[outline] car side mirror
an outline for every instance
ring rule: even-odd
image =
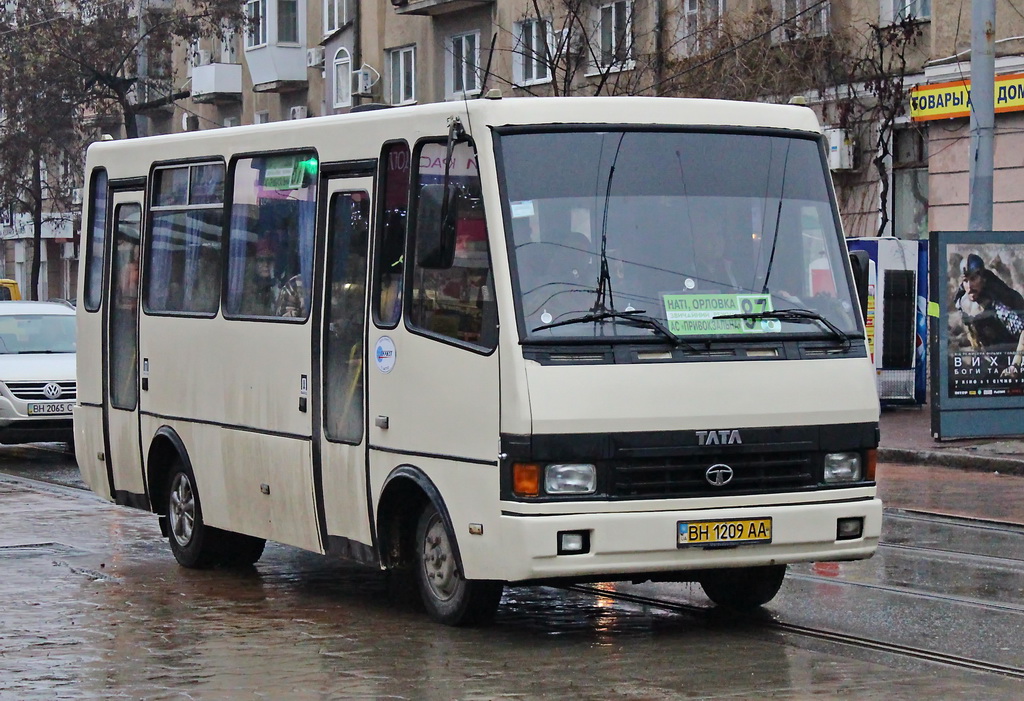
[[[866,320],[868,295],[870,257],[867,251],[861,250],[854,250],[849,253],[856,291],[860,306],[862,317]]]
[[[450,269],[454,262],[456,243],[456,223],[462,198],[458,187],[450,186],[446,194],[444,184],[427,184],[420,189],[418,200],[416,226],[416,263],[419,267],[429,269]],[[447,207],[445,202],[447,196]]]

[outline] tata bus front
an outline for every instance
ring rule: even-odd
[[[506,430],[502,436],[502,556],[508,581],[648,579],[699,581],[714,602],[736,606],[760,605],[776,595],[788,563],[869,558],[878,544],[882,508],[873,483],[879,412],[874,377],[820,135],[809,130],[734,127],[563,125],[495,128],[495,144],[521,352],[515,376],[528,396],[528,431]],[[503,417],[515,415],[516,407],[503,407]]]

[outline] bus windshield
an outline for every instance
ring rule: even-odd
[[[508,132],[497,138],[507,209],[516,300],[522,340],[670,338],[733,341],[743,338],[836,337],[846,342],[862,329],[852,301],[837,221],[817,140],[773,133],[630,130],[564,130],[543,132]]]

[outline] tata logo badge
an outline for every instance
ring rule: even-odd
[[[739,430],[720,430],[696,431],[696,434],[699,446],[743,444]]]
[[[378,370],[385,374],[390,372],[394,367],[396,360],[396,351],[394,342],[388,336],[382,336],[375,345],[374,356],[374,360]]]
[[[733,469],[729,466],[724,464],[715,464],[708,468],[705,473],[705,478],[710,485],[717,487],[721,487],[726,485],[733,479],[734,473]]]
[[[45,397],[51,400],[55,400],[61,397],[63,391],[59,384],[51,382],[45,385],[42,390]]]

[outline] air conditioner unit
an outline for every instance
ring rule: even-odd
[[[290,119],[305,119],[308,115],[308,110],[306,106],[294,106],[290,108]]]
[[[830,170],[835,171],[853,170],[854,166],[853,142],[849,130],[836,128],[826,128],[824,132],[828,142],[828,161]]]
[[[202,66],[210,64],[212,60],[212,52],[208,50],[197,50],[195,60],[195,66]]]
[[[83,200],[82,188],[73,188],[71,192],[71,201],[73,205],[81,205]]]
[[[306,65],[311,68],[322,67],[325,61],[325,49],[322,47],[315,47],[307,50],[306,55]]]
[[[353,79],[354,83],[353,90],[354,94],[360,96],[371,96],[374,81],[372,73],[369,68],[365,67],[353,73]]]

